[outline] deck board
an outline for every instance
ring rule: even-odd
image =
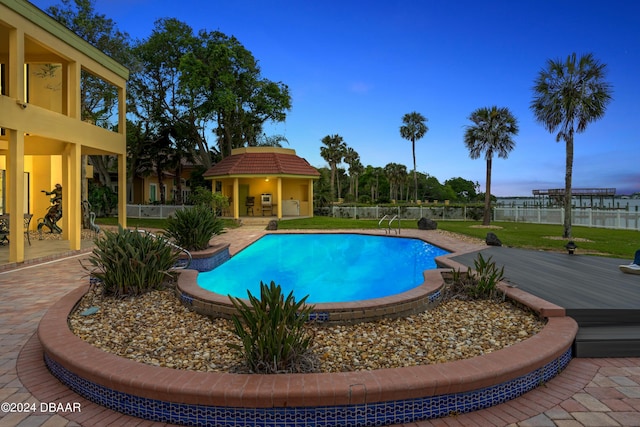
[[[629,260],[574,254],[540,251],[503,247],[489,247],[480,251],[486,260],[489,256],[499,266],[505,266],[505,280],[525,291],[563,307],[568,311],[575,309],[627,309],[640,310],[640,275],[623,274],[617,266],[621,264],[630,264]],[[472,267],[478,251],[453,257],[452,259],[462,264]]]

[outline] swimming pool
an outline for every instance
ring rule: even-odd
[[[263,237],[211,271],[198,274],[197,284],[202,288],[218,294],[246,298],[248,289],[253,295],[259,295],[259,282],[269,283],[273,280],[282,287],[285,293],[292,291],[298,299],[309,294],[308,303],[336,303],[381,298],[401,293],[420,285],[424,282],[423,271],[436,268],[435,257],[449,253],[444,250],[418,239],[397,237],[339,233],[335,234],[270,234]]]

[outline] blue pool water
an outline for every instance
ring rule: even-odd
[[[309,294],[308,303],[345,302],[384,297],[406,291],[423,283],[423,270],[436,268],[434,258],[449,252],[418,239],[351,234],[271,234],[263,237],[234,256],[226,262],[209,272],[200,273],[197,280],[200,287],[219,294],[247,298],[247,290],[258,297],[260,281],[267,283],[274,281],[281,286],[286,295],[292,290],[297,300]]]

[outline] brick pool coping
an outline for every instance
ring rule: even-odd
[[[71,332],[67,323],[68,316],[88,289],[88,285],[80,287],[66,295],[47,312],[39,324],[38,332],[47,364],[55,375],[73,389],[91,400],[101,402],[102,395],[113,393],[118,402],[124,396],[151,402],[170,402],[187,408],[206,407],[247,411],[274,408],[282,411],[340,407],[357,408],[361,405],[372,405],[389,403],[389,407],[415,399],[443,396],[455,400],[474,393],[498,393],[503,385],[516,384],[519,392],[509,392],[507,400],[530,390],[558,373],[570,361],[572,344],[578,329],[575,320],[564,316],[564,309],[514,288],[501,284],[507,296],[528,306],[549,319],[542,331],[527,340],[487,355],[441,364],[339,373],[257,375],[184,371],[147,365],[102,351],[83,341]],[[491,396],[489,402],[467,407],[472,410],[503,402],[505,397]],[[438,261],[455,269],[459,267],[448,255]],[[144,417],[148,410],[138,411],[133,407],[131,414]],[[131,408],[124,404],[113,409],[126,413]],[[405,423],[411,419],[401,418]]]

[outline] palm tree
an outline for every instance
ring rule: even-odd
[[[321,141],[325,146],[320,148],[320,155],[329,165],[331,172],[330,184],[331,188],[331,199],[334,200],[335,194],[334,187],[335,189],[335,182],[337,166],[342,161],[347,147],[342,137],[337,134],[333,135],[326,135]]]
[[[349,166],[349,170],[348,168],[350,182],[349,183],[349,194],[354,195],[354,185],[355,187],[355,197],[357,201],[357,185],[356,180],[357,176],[361,171],[358,169],[363,167],[360,162],[360,157],[358,153],[351,147],[347,147],[344,154],[344,162]]]
[[[402,196],[402,183],[406,180],[407,174],[406,166],[401,164],[395,163],[388,163],[384,168],[384,172],[389,182],[390,186],[390,193],[389,195],[390,199],[398,201],[399,189],[400,191],[400,199]]]
[[[480,108],[471,113],[469,118],[475,125],[467,126],[464,137],[464,141],[472,159],[478,159],[484,152],[486,161],[486,186],[483,225],[489,225],[491,218],[491,185],[492,159],[495,153],[501,158],[507,158],[509,153],[516,146],[512,136],[517,135],[519,131],[517,121],[508,108],[500,108],[494,106],[490,108]]]
[[[535,118],[551,133],[557,132],[556,141],[564,140],[566,145],[566,161],[564,203],[564,225],[563,238],[571,238],[572,177],[573,161],[573,148],[574,133],[580,133],[584,131],[589,123],[601,118],[605,112],[607,104],[612,100],[612,89],[610,84],[604,80],[606,72],[606,65],[599,62],[590,53],[578,58],[574,52],[565,61],[559,60],[548,60],[546,69],[541,70],[534,83],[534,97],[531,105]]]
[[[418,197],[416,164],[415,147],[415,141],[421,139],[426,133],[429,130],[425,123],[427,120],[424,116],[417,112],[412,112],[404,115],[402,119],[403,124],[400,128],[401,137],[412,142],[413,167],[414,181],[414,200],[417,201]]]

